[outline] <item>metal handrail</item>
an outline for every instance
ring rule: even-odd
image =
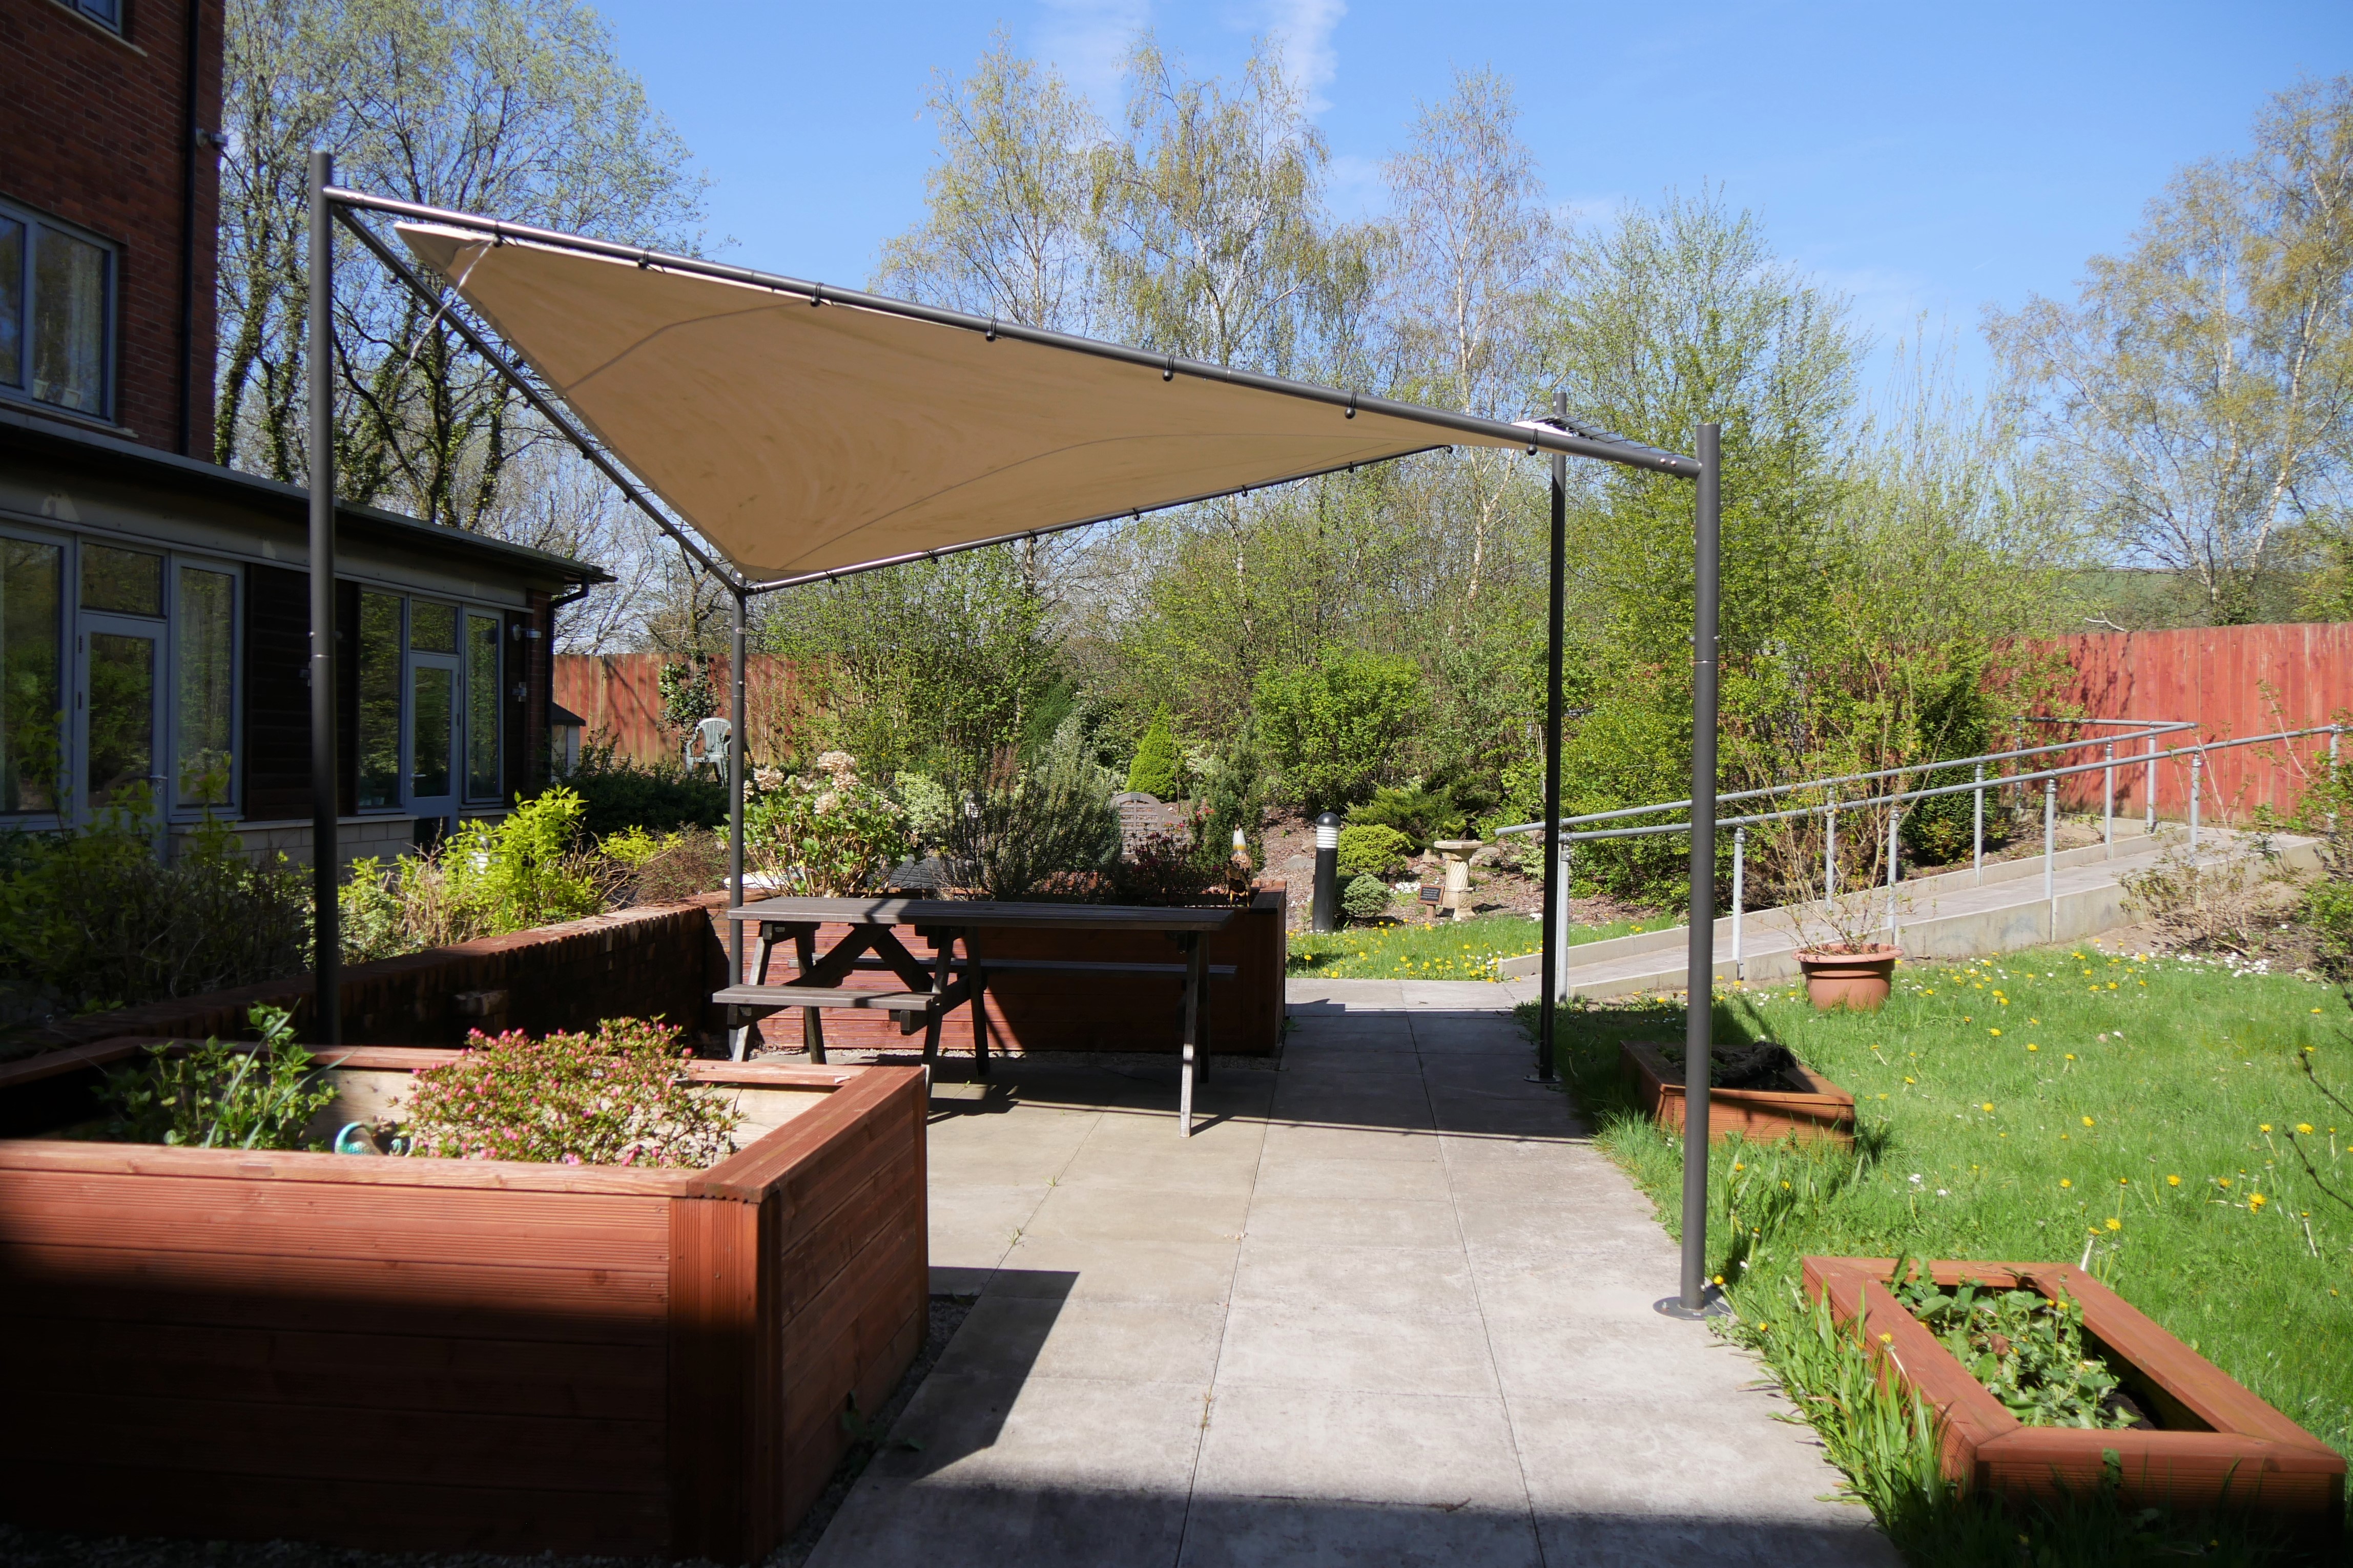
[[[1751,799],[1853,783],[1936,772],[1965,766],[2123,742],[2195,728],[2193,721],[2133,721],[2145,727],[2135,734],[2093,740],[2080,740],[1791,783],[1773,784],[1717,795],[1719,803]],[[1685,799],[1560,818],[1560,826],[1605,821],[1687,808],[1693,803]],[[1546,824],[1538,820],[1495,829],[1496,837],[1540,832]],[[2136,763],[2147,760],[2145,754],[2131,758]],[[1798,808],[1800,815],[1821,807]]]

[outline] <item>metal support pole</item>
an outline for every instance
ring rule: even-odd
[[[1984,853],[1984,763],[1978,763],[1975,769],[1976,788],[1972,792],[1973,812],[1973,860],[1977,885],[1982,885]]]
[[[2203,760],[2202,752],[2193,752],[2189,759],[2190,772],[2189,804],[2189,849],[2193,861],[2199,848],[2201,786]]]
[[[2115,774],[2115,743],[2110,742],[2105,743],[2104,755],[2107,765],[2104,770],[2104,843],[2106,858],[2114,858]]]
[[[337,1046],[342,1038],[338,816],[335,502],[332,389],[332,232],[326,190],[333,182],[332,153],[314,150],[309,163],[309,246],[307,378],[310,418],[308,434],[311,726],[314,921],[314,1039]]]
[[[1891,806],[1887,830],[1887,879],[1888,898],[1887,910],[1889,942],[1892,946],[1898,943],[1898,926],[1896,910],[1896,888],[1899,878],[1901,806]]]
[[[2044,795],[2044,875],[2043,879],[2047,915],[2047,937],[2055,942],[2055,826],[2057,779],[2046,778]]]
[[[1567,461],[1565,455],[1556,454],[1551,463],[1546,710],[1545,736],[1544,940],[1535,1079],[1549,1083],[1555,1077],[1556,1010],[1562,999],[1561,973],[1566,963],[1565,929],[1569,891],[1565,880],[1566,847],[1560,820],[1562,728],[1564,712],[1564,648]],[[1567,393],[1556,392],[1553,407],[1556,417],[1567,417]]]
[[[741,586],[733,587],[731,637],[731,710],[727,763],[729,784],[729,879],[731,908],[742,908],[744,901],[744,811],[746,691],[746,594]],[[744,984],[743,928],[741,921],[729,921],[730,985]]]
[[[1556,868],[1560,895],[1553,910],[1552,928],[1552,961],[1554,994],[1557,1000],[1565,1002],[1568,993],[1567,973],[1570,963],[1571,906],[1573,895],[1573,841],[1565,828],[1559,836]]]
[[[1745,968],[1743,961],[1743,919],[1746,825],[1735,829],[1731,895],[1732,899],[1730,932],[1731,951],[1736,980],[1745,982]]]
[[[1712,423],[1698,426],[1696,448],[1701,467],[1695,500],[1695,604],[1693,658],[1694,714],[1691,790],[1689,937],[1684,1063],[1685,1109],[1681,1289],[1679,1300],[1661,1305],[1679,1316],[1700,1317],[1709,1313],[1706,1236],[1713,1031],[1713,941],[1718,697],[1718,597],[1720,562],[1720,426]],[[1720,1296],[1714,1310],[1723,1312]]]

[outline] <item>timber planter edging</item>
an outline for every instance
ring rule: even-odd
[[[1712,1087],[1708,1097],[1711,1145],[1736,1133],[1750,1142],[1769,1142],[1787,1138],[1801,1142],[1852,1145],[1855,1113],[1853,1096],[1799,1062],[1790,1068],[1810,1085],[1805,1092]],[[1629,1088],[1646,1115],[1667,1131],[1680,1133],[1684,1126],[1686,1089],[1680,1073],[1653,1042],[1621,1043],[1620,1067]]]
[[[762,1561],[821,1493],[848,1439],[846,1409],[878,1410],[922,1343],[928,1314],[923,1073],[913,1068],[695,1063],[692,1076],[767,1104],[773,1128],[709,1170],[658,1170],[0,1138],[0,1512],[24,1525],[183,1536],[313,1539],[377,1548],[658,1554]],[[101,1066],[139,1047],[126,1039],[0,1068],[0,1115],[69,1125]],[[325,1053],[354,1112],[403,1075],[459,1056],[448,1050],[353,1047]]]
[[[2065,1264],[1937,1260],[1925,1265],[1941,1288],[1973,1280],[1993,1289],[2028,1289],[2081,1303],[2084,1328],[2158,1429],[2098,1430],[2023,1425],[1887,1289],[1897,1263],[1892,1258],[1807,1257],[1802,1264],[1805,1290],[1811,1300],[1828,1297],[1834,1319],[1854,1326],[1883,1379],[1917,1393],[1936,1413],[1944,1475],[1971,1489],[2049,1500],[2095,1491],[2116,1458],[2120,1499],[2130,1506],[2261,1510],[2321,1534],[2341,1530],[2347,1463],[2344,1458],[2213,1365],[2090,1275]]]

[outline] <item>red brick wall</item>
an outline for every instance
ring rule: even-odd
[[[218,171],[212,148],[197,149],[193,332],[183,343],[181,312],[185,161],[194,133],[186,114],[188,6],[199,7],[197,127],[220,127],[223,0],[125,0],[124,33],[119,37],[54,0],[0,0],[0,195],[121,245],[114,418],[144,445],[180,452],[185,418],[191,455],[210,458]],[[187,407],[182,408],[179,371],[189,363]]]

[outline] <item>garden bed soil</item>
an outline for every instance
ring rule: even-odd
[[[132,1145],[34,1136],[90,1119],[100,1073],[146,1043],[121,1039],[0,1067],[0,1186],[1,1508],[15,1523],[44,1528],[237,1539],[303,1538],[377,1548],[656,1554],[754,1563],[766,1557],[824,1489],[849,1436],[840,1415],[881,1407],[924,1338],[927,1298],[923,1074],[919,1069],[692,1063],[694,1079],[743,1100],[741,1151],[708,1170],[660,1170]],[[351,1047],[325,1055],[339,1098],[313,1128],[378,1115],[448,1050]]]
[[[1802,1263],[1805,1289],[1813,1300],[1827,1298],[1839,1322],[1854,1325],[1887,1383],[1916,1392],[1937,1415],[1944,1474],[1971,1489],[2048,1500],[2097,1490],[2114,1456],[2120,1499],[2127,1507],[2159,1506],[2185,1511],[2228,1507],[2274,1515],[2332,1542],[2342,1529],[2346,1459],[2208,1362],[2094,1278],[2065,1264],[1937,1261],[1926,1265],[1941,1288],[1973,1280],[1995,1289],[2027,1289],[2080,1302],[2086,1345],[2102,1355],[2155,1427],[2099,1430],[2024,1425],[1997,1400],[1887,1289],[1896,1265],[1892,1258],[1807,1257]]]
[[[1761,1084],[1746,1087],[1715,1087],[1709,1096],[1709,1140],[1712,1145],[1736,1134],[1754,1143],[1783,1140],[1852,1145],[1856,1105],[1852,1096],[1791,1057]],[[1620,1047],[1620,1067],[1628,1087],[1646,1114],[1665,1130],[1680,1134],[1684,1123],[1686,1092],[1682,1064],[1668,1059],[1663,1047],[1654,1042],[1626,1042]],[[1714,1048],[1719,1062],[1747,1048],[1719,1045]]]

